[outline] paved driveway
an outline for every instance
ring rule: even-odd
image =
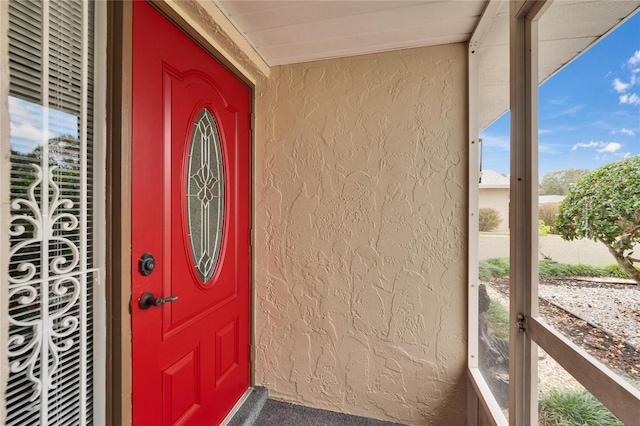
[[[603,266],[617,263],[613,257],[603,243],[586,240],[564,241],[559,235],[548,235],[539,238],[540,252],[558,262],[565,263],[580,263]],[[495,257],[509,257],[509,236],[501,235],[482,234],[479,239],[479,260]],[[640,247],[636,247],[634,258],[640,256]]]

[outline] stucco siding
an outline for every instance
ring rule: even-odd
[[[269,79],[258,84],[256,106],[255,175],[255,312],[256,338],[255,381],[268,387],[273,397],[316,407],[414,424],[463,424],[466,418],[466,321],[467,119],[466,48],[462,43],[272,68]]]

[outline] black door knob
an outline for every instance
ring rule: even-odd
[[[142,275],[147,276],[151,274],[155,268],[156,264],[155,259],[152,254],[148,253],[144,253],[139,260],[139,271]]]
[[[143,311],[153,306],[160,306],[166,303],[174,302],[178,299],[178,295],[174,295],[164,298],[158,298],[154,297],[153,293],[149,292],[145,292],[139,299],[139,306]]]

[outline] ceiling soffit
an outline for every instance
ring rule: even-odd
[[[415,47],[461,42],[468,40],[486,4],[486,0],[444,1],[336,1],[332,0],[316,1],[236,1],[218,0],[217,4],[269,65],[280,65]]]
[[[457,1],[351,0],[288,1],[270,0],[213,0],[269,66],[297,63],[408,48],[469,41],[487,4],[488,0],[461,0]],[[640,7],[640,1],[610,0],[555,0],[539,22],[539,77],[541,83],[557,72],[631,15]],[[479,118],[480,129],[484,129],[504,113],[509,107],[509,1],[492,0],[499,6],[491,8],[493,15],[481,17],[489,21],[478,42]]]

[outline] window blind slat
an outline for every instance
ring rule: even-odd
[[[41,3],[28,1],[21,2],[11,1],[9,11],[10,26],[9,31],[9,48],[10,70],[10,95],[32,101],[40,102],[41,97],[41,43],[42,39],[41,26],[33,23],[40,23],[42,14]],[[13,82],[17,77],[20,82]]]

